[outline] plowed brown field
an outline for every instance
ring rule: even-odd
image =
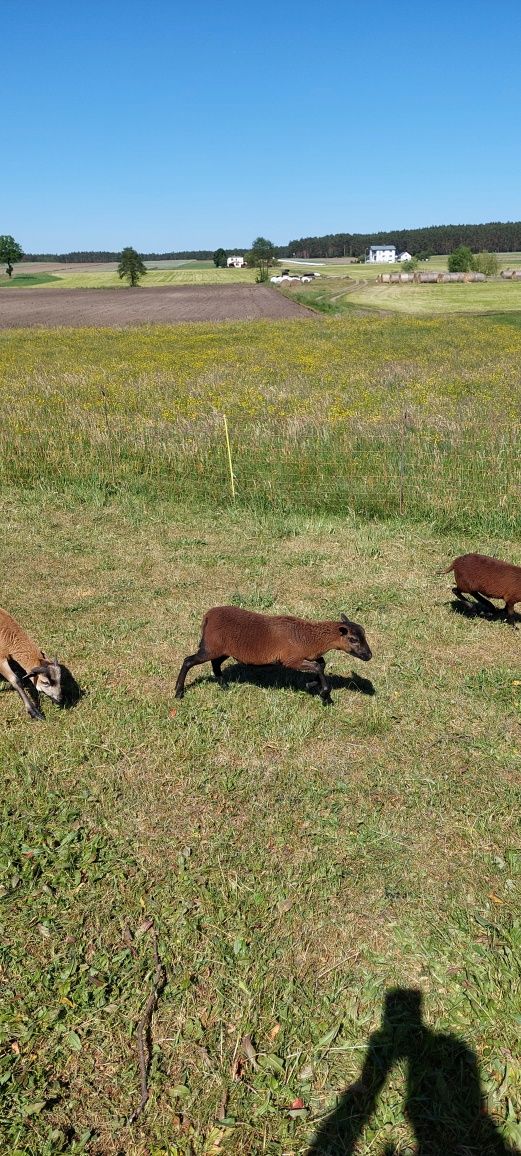
[[[143,324],[174,324],[184,322],[212,322],[241,320],[303,318],[311,315],[307,310],[266,285],[240,285],[210,286],[165,286],[147,289],[87,289],[59,290],[42,288],[34,289],[4,289],[0,296],[0,328],[36,326],[49,327],[76,327],[87,326],[118,327]]]

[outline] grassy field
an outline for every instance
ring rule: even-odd
[[[521,281],[494,280],[483,283],[473,283],[429,285],[412,284],[394,285],[368,285],[351,294],[348,299],[353,304],[414,314],[445,314],[457,312],[464,313],[472,312],[479,313],[508,311],[521,312]]]
[[[168,284],[210,284],[255,283],[256,269],[218,269],[210,262],[189,262],[175,266],[172,262],[172,267],[151,267],[140,283],[142,287],[150,287]],[[68,270],[61,273],[59,267],[53,266],[53,274],[39,274],[36,280],[31,276],[17,271],[10,280],[6,275],[0,275],[0,285],[16,287],[21,287],[25,284],[51,284],[56,288],[98,288],[127,287],[127,282],[120,279],[117,273],[117,267],[99,269],[93,268]]]
[[[491,1132],[521,1147],[519,786],[521,725],[520,636],[503,622],[455,612],[449,576],[435,576],[457,553],[476,548],[521,562],[519,530],[519,327],[507,319],[349,317],[345,319],[108,331],[0,332],[3,421],[1,440],[4,605],[72,669],[85,693],[73,710],[45,709],[45,724],[27,722],[16,695],[0,691],[3,784],[0,897],[0,1147],[11,1156],[85,1152],[92,1156],[326,1156],[348,1152],[406,1154],[425,1127],[435,1153],[493,1151]],[[172,691],[182,658],[196,648],[203,612],[217,602],[318,617],[345,612],[364,625],[375,657],[366,666],[332,654],[333,708],[304,691],[304,676],[226,666],[228,689],[223,693],[204,666],[188,675],[186,699],[175,703]],[[424,993],[424,1030],[411,1018],[392,1039],[388,1024],[373,1043],[393,1067],[368,1119],[356,1093],[339,1144],[331,1146],[328,1119],[340,1096],[358,1080],[371,1034],[379,1029],[385,997],[393,987]],[[153,1019],[149,1102],[136,1125],[127,1124],[140,1099],[136,1028],[154,983],[153,921],[167,981]],[[238,496],[230,498],[222,416],[228,414]],[[406,1061],[422,1105],[405,1115]]]
[[[389,312],[432,317],[458,313],[463,314],[508,313],[519,314],[521,310],[521,283],[504,280],[482,283],[426,285],[416,284],[378,284],[371,282],[366,284],[346,285],[345,281],[329,279],[319,284],[310,284],[294,289],[285,290],[287,296],[294,297],[301,303],[333,316],[338,316],[347,311],[362,310]]]
[[[0,274],[0,288],[17,287],[15,288],[32,287],[40,285],[48,285],[58,282],[59,278],[50,273],[36,274],[29,274],[19,273],[13,279],[4,274]]]
[[[336,513],[347,509],[384,518],[401,510],[411,518],[432,518],[438,525],[465,526],[469,517],[491,530],[519,528],[519,365],[521,330],[506,320],[455,318],[451,320],[368,317],[298,321],[141,328],[135,330],[5,331],[0,334],[0,379],[6,404],[0,436],[0,478],[34,484],[95,489],[98,483],[124,485],[135,492],[227,503],[230,489],[222,414],[229,421],[238,503],[263,509],[289,509]]]

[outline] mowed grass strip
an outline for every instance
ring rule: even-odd
[[[46,723],[30,724],[15,694],[0,692],[2,791],[2,1142],[5,1151],[48,1156],[61,1152],[100,1154],[306,1153],[318,1122],[360,1073],[368,1036],[379,1024],[385,992],[393,985],[422,988],[428,1026],[464,1039],[476,1052],[489,1110],[506,1137],[519,1144],[520,1072],[519,781],[521,734],[519,636],[503,623],[464,618],[451,609],[450,578],[433,574],[457,553],[477,546],[475,533],[441,535],[428,524],[287,513],[213,509],[131,495],[109,498],[3,487],[3,601],[47,650],[67,661],[86,692],[75,710],[46,708]],[[321,617],[344,611],[365,626],[375,658],[363,667],[340,654],[330,656],[334,705],[329,711],[304,690],[305,676],[253,671],[228,663],[228,690],[219,690],[208,666],[191,671],[182,703],[172,697],[179,664],[196,647],[203,611],[211,604],[228,601],[261,610]],[[154,1018],[150,1102],[134,1129],[125,1122],[139,1099],[135,1028],[151,988],[154,969],[148,922],[153,918],[169,980]],[[398,1065],[361,1139],[361,1153],[413,1142],[402,1108],[405,1082]],[[478,545],[521,564],[518,541],[496,535]],[[253,1039],[258,1068],[240,1050],[245,1034]]]
[[[257,273],[256,269],[225,269],[193,263],[193,267],[187,262],[188,267],[149,269],[138,285],[140,289],[162,285],[198,285],[245,283],[255,283]],[[14,287],[21,287],[25,284],[45,284],[57,289],[64,288],[111,288],[118,287],[129,290],[128,282],[119,278],[117,269],[86,269],[60,272],[59,267],[55,271],[52,276],[49,275],[30,279],[20,274],[15,275],[9,283]]]
[[[489,313],[521,310],[521,282],[499,279],[485,282],[444,284],[368,284],[357,288],[349,297],[349,303],[364,306],[410,314],[431,315],[462,313]]]

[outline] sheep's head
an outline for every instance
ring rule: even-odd
[[[340,635],[338,648],[352,654],[356,657],[363,661],[369,661],[372,657],[372,652],[368,644],[363,627],[355,622],[351,621],[343,614],[340,615],[339,634]]]
[[[48,659],[44,655],[44,661],[27,672],[25,678],[31,678],[35,680],[34,684],[38,693],[42,693],[48,696],[58,705],[63,705],[63,669],[56,659]]]

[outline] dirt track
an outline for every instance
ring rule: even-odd
[[[115,327],[143,324],[174,324],[184,322],[213,322],[235,320],[302,318],[311,316],[307,310],[265,285],[235,285],[225,286],[165,286],[147,289],[28,289],[7,288],[0,290],[0,328],[39,326],[46,327],[75,327],[86,326]]]

